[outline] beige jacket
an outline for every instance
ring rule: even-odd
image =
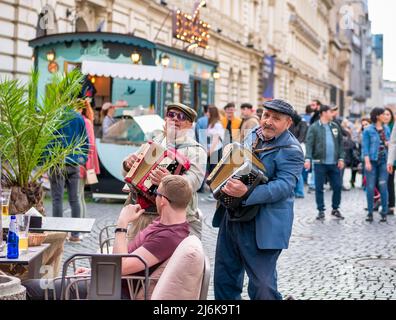
[[[198,197],[197,192],[200,188],[204,180],[206,170],[207,158],[206,152],[203,146],[199,144],[196,140],[189,135],[184,135],[181,137],[176,139],[176,148],[178,152],[188,158],[192,167],[182,175],[189,181],[193,191],[193,197],[187,209],[187,216],[189,222],[196,220],[198,205]],[[166,147],[167,143],[165,136],[162,134],[152,139],[156,142]],[[128,173],[124,169],[123,163],[121,165],[123,177]],[[127,156],[124,161],[128,158]]]
[[[250,133],[252,129],[259,125],[259,118],[255,115],[252,116],[244,120],[243,121],[241,125],[240,132],[240,141],[243,142],[246,137]]]

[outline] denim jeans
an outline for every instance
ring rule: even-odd
[[[327,176],[331,186],[333,192],[332,199],[332,209],[338,209],[340,205],[341,199],[342,184],[341,177],[341,173],[339,169],[336,164],[332,165],[322,164],[315,164],[314,170],[315,172],[315,190],[316,202],[318,211],[325,211],[324,196],[324,192],[323,190],[325,181]]]
[[[386,216],[388,211],[388,176],[386,159],[384,158],[377,161],[371,161],[372,169],[371,171],[365,170],[366,180],[366,191],[368,207],[368,214],[371,215],[373,214],[374,200],[374,190],[377,184],[380,193],[382,210],[380,215]]]
[[[80,176],[79,178],[80,173],[79,166],[74,166],[66,165],[65,170],[61,172],[50,171],[49,176],[50,183],[51,189],[53,217],[63,217],[63,201],[64,189],[65,183],[67,190],[68,194],[68,198],[71,210],[71,214],[73,218],[80,218],[81,215],[80,206],[78,195],[78,191]],[[72,236],[79,236],[79,233],[71,232]]]
[[[304,197],[304,182],[303,175],[302,172],[297,182],[294,192],[296,196],[300,197]]]

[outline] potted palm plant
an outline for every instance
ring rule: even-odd
[[[67,74],[56,73],[47,85],[44,96],[38,96],[38,72],[32,71],[29,81],[25,84],[17,80],[8,80],[0,81],[0,154],[2,167],[1,172],[2,185],[12,190],[9,210],[12,215],[25,212],[33,206],[44,215],[43,196],[43,190],[41,180],[42,176],[51,168],[61,170],[65,164],[65,158],[72,153],[86,152],[80,148],[84,142],[75,140],[70,146],[65,146],[60,143],[58,130],[65,125],[72,109],[77,109],[81,104],[78,98],[83,77],[80,71],[76,70]]]

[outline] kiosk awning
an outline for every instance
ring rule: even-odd
[[[158,66],[144,65],[138,65],[106,62],[85,60],[82,63],[82,74],[89,74],[99,76],[118,78],[132,79],[136,80],[159,81],[185,84],[189,84],[189,75],[187,71]]]

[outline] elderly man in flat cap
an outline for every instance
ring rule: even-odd
[[[192,126],[197,116],[195,110],[181,103],[172,103],[167,106],[165,117],[165,129],[163,133],[153,139],[156,142],[160,144],[164,147],[171,147],[176,148],[178,152],[188,158],[191,166],[183,175],[188,180],[193,191],[193,197],[187,209],[187,218],[190,228],[190,233],[195,235],[201,238],[202,223],[199,218],[198,213],[198,199],[197,192],[200,188],[205,177],[207,157],[204,147],[196,141]],[[147,209],[145,213],[134,224],[132,228],[129,227],[128,238],[132,239],[137,233],[148,225],[158,216],[154,205],[151,210]],[[151,175],[151,180],[155,185],[159,185],[163,177],[171,174],[165,169],[162,168],[154,170]],[[135,154],[132,154],[123,160],[122,169],[122,174],[125,176],[130,169],[137,158]],[[134,203],[134,195],[132,191],[125,204]]]
[[[249,194],[247,186],[237,179],[230,179],[222,190],[230,196],[243,198],[242,207],[258,206],[256,215],[246,222],[231,221],[226,208],[221,206],[216,210],[213,222],[213,227],[219,227],[215,260],[214,281],[215,298],[219,300],[236,300],[241,299],[245,270],[249,278],[248,293],[251,300],[262,300],[283,299],[277,288],[277,280],[276,263],[282,249],[287,249],[292,230],[294,193],[293,192],[304,165],[304,154],[298,141],[288,130],[295,116],[295,112],[292,106],[283,100],[273,100],[265,103],[260,125],[244,140],[244,146],[256,154],[265,166],[268,183],[259,185]]]

